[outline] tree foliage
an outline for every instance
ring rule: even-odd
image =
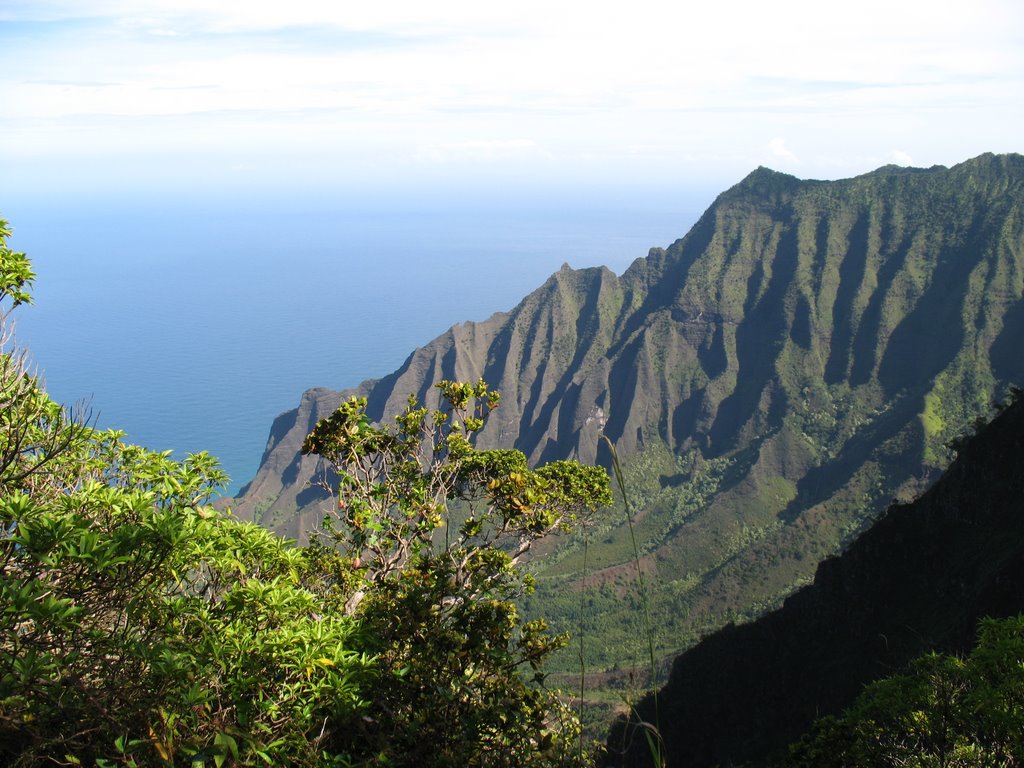
[[[10,300],[11,306],[4,309],[4,314],[14,307],[32,301],[29,291],[36,276],[25,253],[14,251],[7,246],[7,238],[11,236],[11,231],[6,221],[0,218],[0,301]]]
[[[499,398],[484,385],[443,384],[444,409],[429,412],[412,401],[392,429],[370,424],[361,401],[350,401],[312,431],[306,446],[329,460],[339,478],[337,513],[318,542],[303,548],[208,505],[226,477],[204,452],[180,460],[126,443],[118,431],[101,431],[49,398],[5,334],[0,357],[0,763],[7,765],[563,765],[578,729],[555,694],[543,688],[542,662],[565,638],[551,635],[542,621],[523,622],[514,601],[532,586],[516,565],[532,543],[610,500],[605,472],[563,461],[531,471],[518,451],[477,451],[471,439]],[[30,301],[31,268],[27,258],[6,248],[7,223],[0,223],[0,332],[13,306]]]
[[[890,677],[870,684],[852,706],[841,715],[821,718],[811,733],[791,749],[790,766],[909,766],[914,768],[991,767],[1009,768],[1024,763],[1024,615],[1002,620],[986,619],[980,623],[977,646],[967,658],[932,653],[915,661],[907,673]]]
[[[393,426],[372,425],[365,412],[366,400],[353,397],[311,431],[303,450],[323,456],[337,478],[337,515],[325,521],[326,537],[350,556],[360,581],[347,606],[369,631],[382,673],[368,720],[368,736],[393,765],[548,765],[567,760],[579,727],[554,693],[544,688],[543,662],[568,639],[550,634],[543,620],[523,621],[515,601],[532,590],[532,581],[516,566],[535,541],[555,531],[565,530],[612,499],[605,470],[559,461],[531,471],[521,451],[476,449],[471,441],[500,400],[482,381],[476,384],[440,382],[441,407],[430,411],[412,398]]]
[[[7,342],[0,354],[0,760],[7,765],[66,764],[188,764],[192,761],[291,764],[321,763],[330,733],[360,712],[373,658],[362,649],[359,623],[343,615],[330,591],[310,587],[332,562],[329,552],[298,549],[261,529],[214,511],[206,502],[226,478],[211,457],[199,453],[180,461],[124,442],[122,433],[96,430],[49,398],[26,367],[25,356]],[[23,254],[12,253],[0,236],[0,298],[15,304],[27,302],[31,271]]]

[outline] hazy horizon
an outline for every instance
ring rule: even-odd
[[[32,304],[15,312],[18,342],[28,347],[52,397],[68,404],[87,398],[102,426],[125,430],[130,441],[178,454],[206,450],[219,457],[231,476],[233,490],[253,476],[275,416],[298,405],[301,392],[312,387],[344,388],[390,373],[414,350],[458,322],[486,320],[492,313],[509,310],[565,262],[578,268],[605,265],[619,273],[654,246],[664,246],[682,236],[709,202],[634,200],[632,207],[588,189],[586,203],[570,198],[549,208],[507,198],[502,206],[472,197],[459,206],[453,198],[410,208],[402,200],[380,208],[310,195],[289,199],[197,201],[165,198],[73,203],[20,203],[0,212],[12,222],[11,246],[28,254],[38,274]]]
[[[300,0],[287,4],[233,0],[8,0],[0,4],[0,181],[5,196],[96,193],[127,194],[212,189],[228,194],[258,187],[379,195],[413,194],[438,188],[456,190],[699,186],[722,189],[761,164],[805,178],[847,178],[885,164],[950,165],[986,151],[1017,151],[1024,103],[1024,6],[1009,0],[980,0],[969,7],[947,0],[828,5],[802,0],[772,4],[733,0],[697,8],[643,0],[625,8],[570,0],[553,5],[528,1],[507,6],[460,1],[428,6],[403,0],[372,6]]]
[[[432,6],[406,0],[359,6],[314,0],[281,3],[258,0],[1,0],[0,13],[0,213],[13,227],[12,247],[27,251],[39,271],[36,306],[25,308],[22,330],[60,400],[93,395],[106,423],[155,448],[209,449],[236,467],[254,467],[273,417],[309,386],[344,386],[385,372],[452,324],[508,309],[565,261],[577,267],[605,264],[619,272],[650,248],[680,238],[715,196],[761,165],[808,179],[858,176],[883,165],[953,165],[982,153],[1021,151],[1018,129],[1024,115],[1024,7],[1013,0],[866,2],[837,6],[802,0],[771,4],[734,0],[694,8],[644,0],[625,7],[580,2],[489,4],[460,0]],[[322,307],[352,301],[345,291],[357,291],[359,312],[396,317],[394,330],[378,334]],[[237,413],[223,395],[240,376],[254,399]],[[448,272],[459,273],[471,287],[449,294]]]

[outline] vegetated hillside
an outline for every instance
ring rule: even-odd
[[[950,459],[945,446],[1024,373],[1024,157],[985,155],[948,169],[884,168],[856,178],[832,182],[806,181],[761,168],[720,196],[684,238],[637,261],[620,277],[603,268],[560,270],[510,312],[458,326],[411,354],[399,371],[357,389],[369,397],[371,417],[384,419],[399,409],[411,392],[432,403],[432,384],[442,379],[485,380],[503,393],[503,403],[479,438],[481,447],[516,446],[533,462],[568,457],[608,463],[599,435],[611,437],[625,461],[642,565],[649,577],[658,653],[676,652],[728,621],[756,616],[812,577],[816,564],[873,519],[894,496],[908,497],[927,484]],[[639,633],[630,538],[622,513],[611,509],[590,527],[586,549],[578,535],[537,559],[539,590],[526,608],[587,636],[590,670],[625,664],[636,654]],[[261,469],[237,502],[236,510],[295,537],[317,524],[324,495],[309,483],[317,467],[298,453],[304,435],[350,393],[316,389],[274,423]],[[586,586],[583,619],[579,590]]]
[[[866,682],[893,674],[914,658],[930,650],[963,653],[970,648],[979,617],[1006,617],[1024,610],[1024,401],[1017,401],[960,450],[960,455],[936,484],[914,503],[893,506],[840,556],[823,561],[812,584],[787,599],[783,607],[746,626],[727,626],[676,659],[668,682],[658,695],[658,710],[670,766],[704,766],[763,763],[773,753],[796,739],[817,716],[835,713],[851,702]],[[615,753],[624,742],[622,721],[611,738],[610,766],[651,766],[644,738],[635,739],[626,759]],[[638,706],[639,717],[653,722],[656,714],[652,697]]]

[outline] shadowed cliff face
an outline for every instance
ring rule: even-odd
[[[483,447],[519,447],[534,463],[563,457],[608,463],[598,436],[609,435],[623,458],[637,516],[637,538],[651,576],[658,651],[675,652],[728,620],[755,616],[810,579],[816,563],[854,535],[895,496],[911,494],[928,483],[950,459],[945,446],[1024,373],[1019,342],[1024,336],[1024,157],[985,155],[949,169],[887,169],[837,182],[804,181],[761,168],[720,196],[684,238],[637,261],[620,277],[605,269],[562,269],[510,312],[458,326],[416,351],[389,377],[360,385],[375,418],[390,418],[412,394],[436,403],[433,384],[442,379],[485,380],[503,393],[502,404],[479,438]],[[542,611],[558,628],[576,628],[580,584],[594,585],[593,615],[583,618],[597,668],[630,659],[636,647],[636,612],[629,596],[632,552],[621,514],[611,511],[594,522],[586,562],[578,539],[550,546],[539,566],[539,591],[527,609]],[[318,520],[323,494],[309,486],[316,462],[297,458],[302,438],[347,392],[309,391],[296,409],[275,421],[261,469],[237,501],[236,511],[300,538]]]
[[[890,675],[927,650],[964,653],[971,647],[977,622],[983,616],[1006,617],[1024,611],[1024,459],[1024,401],[1011,406],[961,451],[961,455],[929,491],[912,504],[894,505],[840,557],[828,559],[819,566],[814,583],[788,598],[782,608],[750,624],[722,629],[676,659],[668,682],[658,695],[661,729],[668,751],[668,766],[705,766],[761,763],[799,737],[817,716],[836,713],[852,702],[866,682]],[[651,766],[643,738],[632,739],[634,748],[622,756],[620,746],[630,741],[620,721],[611,738],[608,765]],[[637,707],[641,718],[654,722],[654,702],[649,698]]]

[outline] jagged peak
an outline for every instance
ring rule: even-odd
[[[798,189],[802,184],[815,183],[802,181],[793,175],[773,170],[764,166],[759,166],[738,183],[721,194],[712,206],[710,211],[724,203],[753,198],[769,200],[777,200],[778,195],[788,196]]]
[[[616,278],[615,273],[605,266],[597,266],[578,268],[574,268],[566,261],[557,272],[553,273],[538,291],[542,291],[547,287],[556,283],[561,285],[570,284],[577,285],[582,281],[589,282],[595,280],[601,281],[611,278]]]
[[[760,166],[748,174],[744,179],[739,182],[739,186],[750,186],[770,180],[784,180],[799,181],[798,177],[763,166]]]
[[[804,182],[794,175],[774,170],[764,166],[760,166],[735,185],[732,190],[754,191],[760,193],[780,191],[784,190],[790,191]]]

